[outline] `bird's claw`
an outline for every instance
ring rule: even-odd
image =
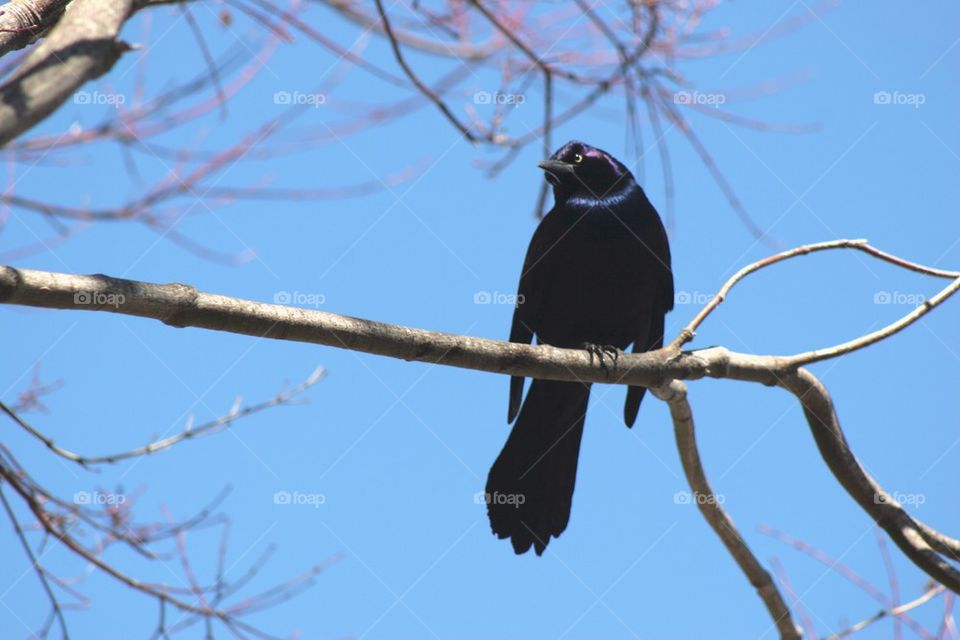
[[[606,356],[612,361],[612,367],[615,371],[622,350],[612,345],[600,345],[592,343],[584,343],[583,348],[588,352],[592,365],[594,357],[598,359],[600,366],[604,371],[608,379],[610,375],[610,369],[607,365]]]

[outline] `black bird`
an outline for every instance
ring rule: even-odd
[[[587,348],[603,360],[605,352],[615,354],[632,344],[634,353],[663,347],[664,316],[673,306],[674,294],[668,242],[660,217],[628,169],[609,153],[573,140],[540,165],[553,188],[555,205],[535,230],[524,261],[509,341],[529,344],[535,335],[538,343],[570,348]],[[490,471],[485,491],[492,531],[500,538],[509,538],[517,555],[533,549],[541,556],[550,538],[561,535],[569,520],[581,439],[590,390],[590,383],[533,380],[521,407],[524,377],[511,378],[508,423],[520,414],[504,447]],[[624,412],[625,425],[632,427],[646,388],[628,387]]]

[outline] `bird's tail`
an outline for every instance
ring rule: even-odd
[[[538,556],[542,554],[551,536],[558,537],[565,529],[569,520],[580,446],[590,389],[588,384],[542,380],[533,380],[516,422],[505,445],[490,471],[486,487],[486,497],[492,530],[500,539],[509,537],[516,553],[523,554],[533,546]]]

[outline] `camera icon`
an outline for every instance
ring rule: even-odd
[[[274,504],[282,505],[286,505],[291,504],[291,496],[290,492],[286,491],[278,491],[273,494],[273,500]]]
[[[491,304],[492,300],[492,296],[490,292],[486,291],[479,291],[474,294],[473,298],[474,304]]]
[[[74,493],[73,498],[73,503],[80,505],[87,505],[91,503],[91,493],[84,491],[79,491]]]
[[[74,94],[73,100],[74,104],[83,105],[87,105],[91,104],[91,94],[86,91],[81,91]]]
[[[290,293],[286,291],[279,291],[274,294],[274,304],[280,304],[285,305],[290,304],[292,298]]]
[[[474,94],[473,99],[474,103],[480,105],[488,105],[492,103],[493,96],[490,92],[484,91],[479,91]]]
[[[873,298],[874,304],[890,304],[892,299],[890,292],[884,291],[880,291],[875,293]]]
[[[283,105],[288,105],[292,103],[292,96],[290,92],[286,91],[278,91],[273,94],[273,100],[274,104]]]
[[[873,94],[873,100],[874,104],[883,105],[891,104],[892,100],[892,96],[890,92],[886,91],[878,91]]]
[[[476,504],[486,504],[489,502],[487,493],[483,491],[479,491],[481,492],[476,492],[473,496],[473,502]]]
[[[693,100],[691,93],[686,91],[681,91],[674,94],[674,100],[675,104],[679,104],[686,105],[692,104]]]
[[[678,291],[675,296],[675,304],[681,305],[690,304],[692,298],[690,293],[686,291]]]
[[[674,494],[673,499],[673,503],[683,505],[691,503],[691,494],[686,491],[679,491]]]
[[[87,305],[92,304],[92,294],[89,292],[77,292],[74,296],[74,303],[78,305]]]

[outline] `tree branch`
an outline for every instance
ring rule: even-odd
[[[41,442],[51,451],[61,457],[84,467],[103,464],[114,464],[131,458],[150,455],[166,450],[184,441],[208,435],[230,427],[238,420],[276,406],[286,404],[321,380],[327,374],[321,366],[315,370],[305,381],[290,390],[282,390],[272,398],[252,405],[241,406],[239,397],[229,413],[195,427],[192,414],[183,430],[173,435],[153,441],[144,446],[111,454],[94,456],[79,454],[61,447],[50,438],[19,416],[15,410],[0,400],[0,412],[4,413],[32,436]]]
[[[319,311],[258,302],[197,291],[192,287],[181,283],[157,284],[114,278],[104,275],[75,275],[0,266],[0,303],[85,311],[103,311],[156,319],[176,328],[195,327],[246,335],[324,345],[398,358],[505,374],[571,381],[609,382],[611,376],[582,350],[526,345],[406,327]],[[662,353],[626,354],[620,358],[619,383],[656,387],[671,378],[701,377],[726,359],[726,350],[720,350],[704,360],[703,351],[676,359],[667,366]],[[735,373],[761,379],[768,385],[777,382],[770,369],[776,368],[775,358],[746,356],[733,368]]]
[[[21,49],[31,43],[40,35],[59,20],[69,0],[12,0],[0,6],[0,58],[13,50]]]
[[[459,121],[439,95],[423,82],[409,65],[401,52],[399,43],[383,6],[382,0],[374,0],[383,29],[397,62],[413,85],[428,99],[437,106],[445,118],[451,122],[470,142],[477,142],[478,138],[468,127]]]
[[[98,77],[110,69],[129,46],[116,39],[121,27],[134,9],[133,0],[72,0],[70,6],[45,40],[33,50],[13,77],[0,88],[0,147],[47,117],[87,81]]]
[[[41,564],[26,538],[22,527],[0,486],[0,500],[8,518],[12,524],[16,535],[20,542],[22,547],[30,562],[31,566],[36,574],[47,597],[50,602],[53,614],[60,627],[61,633],[64,640],[69,640],[70,636],[63,612],[63,608],[53,591],[48,580],[45,568]]]
[[[944,591],[943,585],[935,585],[927,590],[926,592],[914,600],[908,603],[887,609],[883,609],[872,616],[861,621],[839,632],[828,637],[826,640],[839,640],[854,634],[862,630],[875,622],[888,617],[897,617],[928,602]]]
[[[805,245],[779,253],[746,266],[733,275],[720,289],[709,302],[680,333],[670,345],[678,348],[691,341],[696,336],[696,331],[703,322],[726,298],[732,288],[751,273],[785,260],[819,251],[838,249],[855,249],[903,268],[927,275],[956,280],[960,279],[960,272],[937,269],[902,259],[870,246],[866,239],[846,240],[837,240]],[[954,282],[943,290],[936,297],[929,300],[899,321],[885,328],[854,341],[831,348],[794,356],[798,364],[804,364],[833,357],[862,347],[889,336],[910,324],[938,304],[955,293],[960,283]]]
[[[930,576],[955,593],[960,593],[960,572],[941,557],[941,553],[956,562],[960,562],[960,554],[938,534],[931,537],[929,527],[919,525],[890,494],[885,491],[861,466],[851,451],[839,423],[833,403],[826,389],[814,375],[805,369],[800,369],[793,374],[785,376],[781,385],[800,400],[814,439],[827,466],[848,493],[875,521],[912,562]]]
[[[955,593],[960,593],[960,572],[948,561],[960,561],[960,543],[915,520],[861,467],[846,442],[829,393],[814,375],[799,367],[801,363],[840,356],[891,336],[917,320],[960,290],[960,273],[933,269],[886,254],[859,240],[839,240],[799,247],[752,264],[738,272],[667,348],[640,354],[624,354],[617,360],[615,377],[583,350],[519,344],[405,327],[318,311],[275,305],[201,292],[186,284],[154,284],[99,275],[73,275],[0,266],[0,302],[50,308],[103,311],[157,319],[173,327],[195,327],[254,336],[311,343],[393,357],[497,373],[555,380],[624,384],[652,388],[669,403],[677,432],[678,447],[690,484],[700,495],[713,496],[700,464],[684,385],[677,381],[712,377],[754,382],[788,389],[800,402],[823,459],[842,486],[916,566]],[[835,248],[856,249],[910,270],[953,280],[944,290],[885,329],[829,349],[787,356],[741,354],[719,347],[681,353],[680,348],[738,280],[765,266],[806,253]],[[785,639],[800,637],[782,597],[719,505],[705,505],[700,509],[753,584]]]
[[[669,386],[650,390],[659,398],[668,404],[673,422],[678,451],[695,502],[704,518],[721,540],[757,592],[767,609],[782,638],[786,640],[800,640],[802,633],[793,620],[789,609],[769,573],[763,567],[748,546],[713,492],[702,465],[696,441],[692,411],[688,401],[686,385],[674,380]]]

